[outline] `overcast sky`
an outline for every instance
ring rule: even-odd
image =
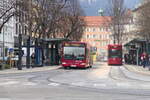
[[[98,11],[100,8],[105,10],[106,9],[107,1],[108,0],[79,0],[82,8],[84,9],[86,15],[89,16],[97,16],[98,15]],[[125,0],[125,4],[127,8],[131,8],[132,9],[138,4],[140,0]]]

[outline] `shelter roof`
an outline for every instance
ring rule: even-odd
[[[134,43],[142,43],[146,42],[146,40],[140,39],[134,39],[130,41],[123,46],[131,46],[136,44]]]

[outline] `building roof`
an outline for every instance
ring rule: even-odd
[[[111,20],[111,17],[107,16],[85,16],[84,19],[86,23],[87,26],[98,26],[96,27],[103,26],[107,26]]]

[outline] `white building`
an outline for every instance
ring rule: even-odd
[[[14,37],[16,32],[15,29],[16,31],[15,24],[15,19],[13,16],[4,26],[0,34],[0,57],[1,57],[4,55],[2,54],[5,53],[5,56],[7,56],[8,52],[10,49],[10,48],[14,48]],[[13,5],[11,3],[13,2],[10,0],[0,0],[0,15],[1,17],[3,13],[6,12],[7,9],[10,9],[8,8]],[[1,18],[0,20],[0,24],[1,26],[3,22],[3,18]],[[3,51],[3,42],[4,44],[4,48],[5,52],[4,52]]]
[[[15,31],[15,19],[13,18],[11,18],[9,22],[6,24],[5,25],[2,30],[1,34],[0,35],[0,51],[2,51],[3,46],[3,42],[5,47],[6,52],[9,48],[14,48],[14,37],[16,32]],[[4,41],[3,39],[4,37]]]

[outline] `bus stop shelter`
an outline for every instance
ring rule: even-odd
[[[62,38],[51,38],[53,39],[49,38],[51,39],[44,39],[44,41],[45,45],[44,50],[45,64],[48,65],[59,65],[60,64],[61,52],[61,46],[62,42],[66,41],[70,41],[68,39]]]
[[[22,66],[26,66],[27,68],[32,67],[42,66],[47,65],[58,65],[60,61],[60,55],[61,55],[59,51],[60,51],[61,45],[62,42],[64,41],[68,41],[68,39],[62,38],[52,38],[46,39],[30,38],[28,37],[24,39],[23,42],[23,45],[20,44],[20,46],[18,45],[15,46],[17,47],[19,51],[20,50],[24,52],[22,56],[19,52],[18,54],[20,57],[20,64],[18,64],[16,65],[21,67],[18,67],[21,71],[22,67]],[[34,63],[32,63],[32,61],[31,56],[33,52],[35,55]],[[22,43],[22,42],[18,42],[16,43]],[[21,39],[20,41],[22,41]]]
[[[138,66],[140,59],[140,55],[144,52],[148,53],[149,55],[150,53],[150,43],[145,40],[139,39],[134,39],[128,42],[128,43],[123,46],[127,49],[128,53],[129,54],[131,59],[129,60],[133,60],[133,58]]]

